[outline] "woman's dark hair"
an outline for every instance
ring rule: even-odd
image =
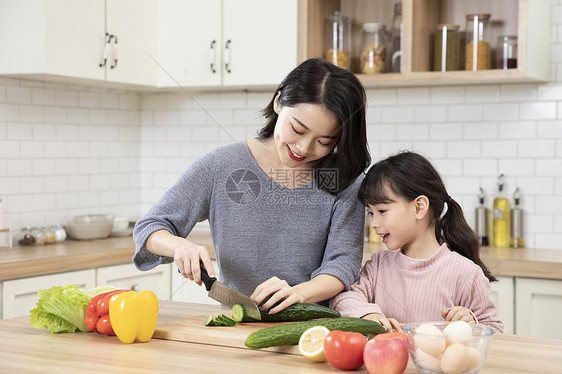
[[[371,167],[362,183],[358,193],[359,200],[366,204],[373,205],[392,202],[385,192],[389,190],[408,201],[412,201],[421,195],[425,195],[429,200],[431,217],[435,220],[435,235],[439,245],[445,242],[450,249],[471,260],[481,267],[489,281],[497,281],[479,257],[479,243],[478,238],[465,219],[462,208],[458,203],[449,196],[439,173],[426,158],[414,152],[404,151],[379,162]],[[447,210],[441,218],[445,203],[447,203]]]
[[[267,122],[258,132],[258,138],[262,140],[269,139],[273,135],[278,116],[274,109],[275,98],[279,92],[279,106],[292,107],[305,103],[322,105],[335,114],[339,123],[339,129],[337,143],[337,151],[331,153],[321,160],[317,169],[337,169],[337,187],[325,185],[318,179],[318,187],[334,194],[340,192],[349,186],[370,165],[370,158],[367,141],[366,128],[366,95],[363,87],[359,80],[351,73],[320,58],[314,58],[303,62],[290,72],[277,88],[269,104],[262,112]]]

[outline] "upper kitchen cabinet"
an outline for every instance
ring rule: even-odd
[[[157,52],[157,39],[156,24],[157,0],[32,0],[22,1],[0,0],[0,47],[3,52],[3,57],[0,61],[0,74],[43,79],[75,78],[138,85],[157,85],[157,70],[153,58]]]
[[[159,87],[218,87],[241,88],[277,85],[298,62],[298,0],[205,0],[160,0],[159,19]]]
[[[550,77],[550,42],[551,0],[479,0],[469,1],[447,0],[403,0],[401,5],[402,11],[402,63],[400,72],[388,72],[393,50],[390,41],[379,52],[384,55],[385,73],[361,74],[360,57],[366,55],[366,49],[362,42],[362,24],[367,23],[380,23],[384,25],[389,36],[392,29],[395,6],[400,0],[301,0],[301,12],[306,13],[306,27],[301,27],[299,34],[301,45],[300,59],[323,56],[326,49],[325,19],[338,10],[351,21],[351,69],[367,87],[381,87],[429,85],[505,83],[549,81]],[[466,22],[469,14],[490,15],[485,31],[483,47],[479,49],[490,62],[490,68],[483,70],[466,70],[467,47],[475,45],[466,40],[467,30],[473,23]],[[516,67],[509,65],[507,69],[496,69],[496,62],[499,57],[498,38],[505,35],[516,36],[518,41],[516,54],[512,57],[517,58]],[[443,42],[458,49],[456,65],[457,70],[435,71],[437,66],[435,52]],[[436,34],[437,25],[448,25],[449,33]],[[450,33],[452,23],[458,25],[457,35]]]

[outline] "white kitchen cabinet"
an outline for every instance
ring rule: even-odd
[[[159,87],[206,87],[221,86],[236,87],[277,85],[297,63],[298,41],[298,0],[277,1],[273,0],[209,0],[205,1],[193,0],[159,0]]]
[[[194,282],[185,278],[176,270],[172,275],[172,301],[180,301],[216,305],[220,305],[220,303],[210,298],[204,284],[199,286]],[[216,261],[211,261],[215,270],[217,279],[219,279],[218,268]]]
[[[37,291],[41,289],[44,290],[56,286],[76,285],[84,289],[89,289],[95,287],[95,269],[89,269],[87,270],[76,271],[33,277],[4,281],[2,285],[2,318],[9,318],[29,315],[31,310],[35,308],[38,300],[38,295]]]
[[[524,278],[516,277],[516,284],[516,334],[521,335],[549,338],[562,339],[562,321],[559,314],[562,310],[562,280]]]
[[[515,314],[514,305],[514,277],[497,276],[498,282],[491,283],[491,296],[496,306],[498,317],[504,322],[504,333],[509,334],[515,334],[514,325]]]
[[[49,79],[53,77],[105,80],[120,83],[144,85],[156,85],[157,81],[156,65],[151,57],[157,54],[157,41],[156,22],[157,0],[30,0],[22,1],[0,0],[0,48],[4,57],[0,60],[0,74],[25,77]],[[103,64],[104,52],[108,60]]]
[[[155,293],[160,300],[168,300],[170,297],[170,283],[171,265],[160,265],[148,271],[140,271],[131,263],[96,268],[97,286],[104,285],[109,285],[121,288],[134,290],[139,292],[143,290],[149,290]]]

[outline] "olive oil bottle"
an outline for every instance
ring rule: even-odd
[[[493,206],[493,239],[492,246],[502,248],[509,247],[510,241],[510,204],[508,199],[505,195],[504,189],[505,187],[505,181],[504,176],[502,173],[498,178],[498,196],[494,199]]]

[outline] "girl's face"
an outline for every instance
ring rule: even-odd
[[[381,236],[383,242],[389,250],[405,249],[410,245],[415,242],[418,235],[418,225],[416,225],[416,204],[414,200],[410,202],[387,191],[386,196],[393,201],[388,203],[384,203],[373,205],[367,204],[368,213],[371,218],[370,227],[374,229],[377,234]]]
[[[321,105],[304,103],[293,107],[283,107],[279,105],[276,97],[274,108],[278,116],[274,132],[274,140],[277,152],[282,165],[289,168],[313,168],[317,161],[328,155],[336,146],[338,131],[338,122],[334,114]]]

